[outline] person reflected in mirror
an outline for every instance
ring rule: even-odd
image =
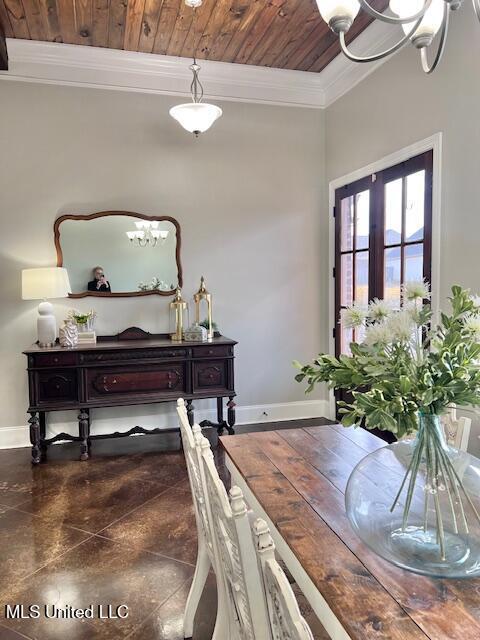
[[[93,270],[94,279],[88,283],[88,291],[111,292],[110,282],[105,278],[104,269],[100,266],[96,266]]]

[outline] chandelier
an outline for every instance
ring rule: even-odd
[[[383,14],[374,9],[367,0],[316,0],[321,16],[328,24],[332,31],[338,35],[342,51],[351,61],[360,63],[376,61],[395,53],[409,41],[420,51],[421,61],[423,70],[428,74],[433,72],[442,58],[446,43],[449,25],[450,13],[457,10],[461,7],[463,0],[389,0],[390,13]],[[359,57],[349,51],[345,38],[361,7],[371,17],[390,24],[401,26],[404,32],[404,36],[400,38],[398,42],[386,50],[369,56]],[[427,51],[437,34],[439,34],[437,50],[431,62]],[[476,16],[480,21],[480,0],[472,0]]]
[[[147,246],[154,247],[159,243],[164,244],[169,234],[169,230],[164,230],[158,229],[159,225],[159,221],[139,221],[135,222],[137,230],[133,231],[127,231],[126,234],[131,243],[141,247],[145,247]]]
[[[189,68],[193,74],[193,79],[190,87],[192,99],[192,102],[178,105],[170,109],[169,113],[174,119],[178,121],[183,128],[198,137],[199,134],[207,131],[222,114],[222,109],[215,105],[202,102],[203,94],[203,87],[199,79],[200,66],[196,62],[196,47],[194,43],[193,63]],[[195,40],[196,12],[197,7],[201,6],[203,0],[185,0],[186,5],[193,8],[194,13],[193,20],[193,36]]]

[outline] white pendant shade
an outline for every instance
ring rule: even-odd
[[[208,130],[213,124],[222,114],[222,109],[216,105],[200,102],[193,102],[178,105],[170,109],[170,114],[174,119],[178,121],[183,128],[191,133],[202,133]]]
[[[320,14],[324,20],[328,23],[334,18],[349,18],[353,21],[357,15],[360,9],[360,5],[358,0],[316,0]]]
[[[421,37],[433,38],[438,32],[442,24],[444,13],[445,0],[433,0],[430,6],[426,12],[419,26],[412,37],[414,39]],[[419,12],[425,4],[425,0],[390,0],[390,10],[401,18],[406,18]],[[408,23],[401,25],[406,35],[411,31],[414,24],[415,23]]]

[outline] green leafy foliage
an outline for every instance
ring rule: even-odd
[[[480,406],[480,349],[479,336],[469,325],[467,319],[480,317],[479,301],[471,297],[469,291],[454,285],[450,299],[452,311],[450,315],[442,313],[439,325],[431,328],[431,315],[429,304],[410,308],[415,336],[410,340],[392,338],[387,344],[351,343],[351,355],[342,355],[337,358],[328,354],[320,354],[311,364],[293,363],[301,371],[294,377],[297,382],[306,384],[306,393],[310,392],[319,383],[327,383],[330,388],[348,390],[352,395],[352,402],[339,402],[343,426],[364,426],[390,431],[399,438],[418,430],[418,413],[431,414],[441,414],[450,404]]]

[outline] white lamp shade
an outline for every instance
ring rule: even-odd
[[[439,31],[443,21],[445,0],[433,0],[419,26],[412,37],[412,39],[422,36],[429,38],[433,38]],[[390,0],[390,10],[401,18],[405,18],[409,16],[414,15],[420,11],[425,4],[425,0]],[[413,22],[402,24],[405,34],[409,33],[415,23]]]
[[[222,114],[222,109],[218,106],[206,103],[192,103],[181,104],[171,108],[169,113],[174,119],[178,121],[183,128],[191,133],[202,133],[208,130],[212,125]]]
[[[320,14],[327,24],[334,18],[349,18],[353,21],[357,15],[360,9],[360,5],[358,0],[316,0]]]
[[[36,268],[26,269],[22,271],[22,299],[29,300],[65,298],[71,291],[67,269],[60,267],[49,267],[45,268]]]

